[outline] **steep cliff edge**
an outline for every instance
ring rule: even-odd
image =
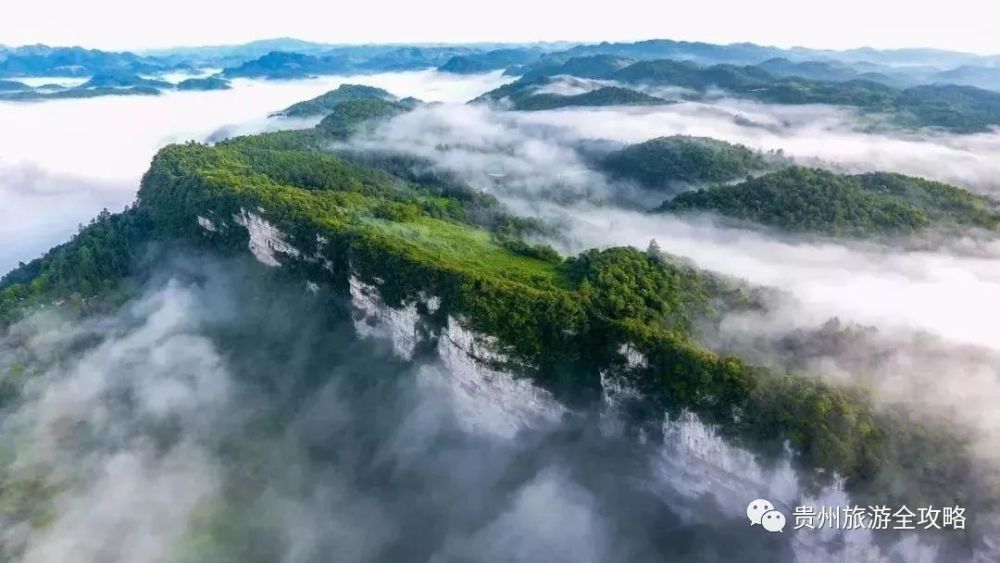
[[[569,409],[601,400],[610,388],[628,389],[630,417],[641,432],[662,432],[663,413],[676,420],[693,414],[733,444],[775,460],[789,451],[803,481],[826,485],[841,478],[859,502],[972,505],[993,502],[972,492],[982,490],[981,476],[972,471],[962,438],[895,409],[877,408],[864,390],[834,386],[812,376],[779,373],[711,352],[696,341],[691,327],[749,299],[738,289],[657,252],[622,248],[587,252],[565,260],[547,248],[529,245],[519,237],[525,226],[487,198],[431,184],[416,184],[381,171],[359,167],[318,150],[322,135],[314,130],[248,137],[210,146],[192,143],[163,148],[144,177],[137,204],[124,215],[110,216],[88,229],[104,229],[136,258],[132,249],[148,241],[181,241],[216,252],[253,254],[262,269],[302,281],[308,288],[327,287],[352,300],[359,333],[382,333],[403,358],[429,352],[490,371],[482,378],[535,404],[549,404],[553,398]],[[53,255],[64,261],[78,259],[79,240],[9,276],[0,288],[0,312],[9,315],[19,304],[97,289],[54,285]],[[107,275],[126,279],[133,273],[126,264]],[[523,387],[519,378],[530,378],[544,393]]]

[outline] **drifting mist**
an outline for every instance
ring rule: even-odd
[[[309,561],[422,559],[640,561],[673,558],[700,560],[886,560],[948,554],[910,541],[874,549],[872,534],[768,536],[747,528],[744,512],[747,491],[758,491],[786,509],[808,499],[847,503],[839,482],[818,492],[801,487],[787,458],[765,466],[691,417],[664,423],[660,439],[634,439],[615,417],[615,389],[593,411],[571,412],[541,392],[494,374],[468,373],[441,354],[404,360],[378,331],[352,321],[350,307],[336,297],[261,275],[256,266],[197,260],[169,266],[119,313],[82,322],[38,316],[15,327],[2,344],[2,357],[37,367],[37,378],[5,418],[3,437],[17,454],[12,469],[30,489],[30,475],[41,474],[57,487],[36,492],[56,507],[49,527],[34,529],[31,513],[5,527],[4,547],[21,561]],[[652,196],[590,170],[586,153],[671,133],[710,136],[849,171],[887,169],[934,177],[987,193],[995,192],[997,134],[963,136],[886,130],[842,110],[814,107],[779,107],[726,100],[659,107],[517,113],[461,104],[504,80],[496,74],[457,78],[426,72],[281,83],[237,82],[235,91],[6,107],[26,140],[0,134],[7,173],[0,194],[36,217],[0,236],[23,236],[49,212],[63,231],[37,229],[38,246],[57,241],[74,222],[133,199],[137,179],[156,148],[170,141],[211,138],[290,125],[262,116],[346,82],[361,82],[445,104],[417,109],[331,150],[394,150],[414,155],[498,198],[517,213],[541,218],[558,228],[547,240],[566,254],[593,247],[658,245],[709,270],[777,289],[763,312],[728,316],[703,342],[749,359],[871,387],[885,403],[907,403],[975,429],[984,463],[993,463],[1000,425],[989,413],[1000,398],[1000,342],[985,311],[1000,310],[1000,244],[995,238],[937,241],[919,248],[800,238],[646,213]],[[7,261],[38,253],[19,244]],[[847,327],[861,331],[856,341],[841,335]],[[834,343],[810,345],[816,334]]]
[[[161,270],[144,292],[114,315],[73,322],[44,314],[17,325],[0,343],[5,361],[17,360],[34,372],[22,398],[3,412],[3,445],[12,457],[5,464],[11,487],[21,487],[31,503],[6,515],[2,545],[7,561],[271,561],[474,560],[660,561],[665,555],[729,560],[745,553],[792,555],[798,544],[747,529],[738,486],[749,484],[795,501],[795,479],[789,468],[766,471],[691,420],[670,426],[664,446],[638,444],[621,432],[613,411],[569,413],[554,403],[534,405],[519,397],[521,385],[502,387],[479,372],[436,355],[401,361],[386,338],[359,338],[346,303],[325,292],[270,279],[253,263],[187,259]],[[36,510],[50,515],[47,525],[36,528]],[[714,469],[688,474],[694,462]]]
[[[160,96],[108,97],[53,101],[41,103],[0,102],[0,230],[0,270],[7,271],[21,261],[33,258],[66,238],[105,207],[116,211],[134,200],[140,178],[157,150],[167,144],[195,140],[201,141],[274,129],[310,126],[316,122],[267,119],[268,115],[293,103],[314,97],[345,83],[362,83],[382,87],[401,96],[414,96],[427,101],[462,102],[511,78],[495,74],[458,76],[426,71],[357,76],[330,76],[308,80],[284,81],[235,80],[231,90],[203,92],[166,92]]]
[[[502,112],[482,106],[442,106],[418,110],[398,117],[349,145],[357,150],[390,149],[420,156],[437,169],[459,176],[471,185],[495,195],[517,213],[542,218],[558,229],[547,241],[569,255],[588,248],[626,245],[644,248],[654,239],[664,251],[690,259],[697,266],[757,285],[777,289],[765,313],[726,318],[706,343],[754,360],[855,382],[878,390],[883,401],[916,404],[919,411],[963,422],[974,427],[986,458],[1000,459],[994,445],[1000,428],[990,406],[1000,400],[1000,339],[984,311],[1000,310],[1000,240],[994,237],[908,241],[893,245],[793,237],[764,230],[723,227],[708,218],[682,219],[635,208],[647,196],[588,167],[586,155],[597,139],[615,143],[643,141],[658,135],[681,134],[710,136],[769,150],[779,150],[799,161],[852,170],[898,170],[956,182],[961,175],[968,187],[991,193],[997,164],[990,151],[1000,137],[996,134],[959,137],[927,133],[895,132],[865,133],[850,113],[830,108],[765,106],[721,100],[717,105],[677,104],[660,108]],[[834,318],[844,330],[872,327],[876,332],[858,341],[855,350],[798,350],[791,359],[787,339],[819,330]],[[868,362],[856,361],[868,351],[873,355]]]

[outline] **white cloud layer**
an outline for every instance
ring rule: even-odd
[[[968,423],[979,432],[985,456],[997,459],[995,441],[1000,425],[990,406],[1000,399],[1000,338],[987,311],[1000,310],[1000,237],[924,241],[921,246],[893,247],[880,244],[796,238],[765,231],[721,227],[710,219],[687,220],[615,206],[620,190],[630,189],[586,168],[586,162],[575,150],[581,140],[597,137],[632,142],[658,135],[684,133],[727,139],[762,148],[784,148],[799,160],[821,160],[855,170],[899,169],[945,179],[960,170],[979,190],[992,191],[998,159],[990,151],[997,139],[995,134],[970,136],[864,134],[850,128],[849,114],[828,108],[780,108],[721,100],[720,105],[686,104],[653,110],[624,108],[527,113],[495,112],[484,107],[442,106],[418,110],[387,123],[352,145],[363,148],[387,147],[420,156],[499,197],[518,214],[541,217],[562,228],[552,242],[568,254],[595,247],[629,245],[644,249],[653,238],[664,251],[690,259],[696,266],[783,291],[766,315],[726,319],[723,336],[743,341],[759,337],[764,341],[754,359],[771,360],[779,340],[798,331],[812,331],[835,316],[846,325],[858,324],[878,328],[878,335],[853,353],[836,350],[815,352],[808,360],[808,371],[834,377],[858,377],[888,401],[904,401],[925,406],[930,412]],[[952,164],[956,155],[966,158],[968,168]],[[742,108],[743,121],[733,120],[734,108]],[[747,118],[764,125],[747,125]]]
[[[683,133],[730,139],[761,148],[781,148],[800,159],[818,158],[854,169],[895,168],[944,177],[962,173],[978,190],[991,191],[996,137],[894,136],[854,132],[849,114],[827,108],[780,108],[724,101],[715,105],[685,104],[654,110],[561,111],[519,114],[453,104],[417,110],[382,126],[356,146],[394,148],[419,155],[497,195],[520,212],[558,219],[567,230],[560,242],[566,250],[622,244],[644,247],[654,237],[664,250],[688,257],[702,267],[784,289],[791,297],[767,319],[731,319],[735,330],[784,332],[814,326],[832,316],[873,325],[901,342],[918,330],[931,334],[943,361],[904,378],[896,370],[887,399],[914,398],[892,390],[907,388],[931,406],[984,412],[1000,398],[996,369],[986,362],[958,363],[968,344],[1000,351],[1000,342],[985,312],[1000,310],[1000,242],[966,241],[933,250],[903,251],[868,245],[798,240],[578,202],[554,206],[552,194],[605,198],[621,187],[588,169],[573,147],[585,137],[637,142],[656,135]],[[496,500],[482,483],[498,483],[508,453],[491,442],[469,454],[445,448],[416,463],[387,446],[377,452],[408,480],[400,485],[405,503],[381,503],[352,493],[350,460],[365,459],[370,451],[351,442],[355,436],[370,436],[353,424],[375,409],[332,384],[309,398],[291,438],[290,457],[268,450],[280,463],[260,501],[288,533],[287,560],[306,561],[334,545],[356,560],[368,560],[387,537],[409,533],[401,507],[425,501],[423,483],[455,493],[447,509],[487,506],[496,513],[443,543],[441,559],[480,554],[525,556],[521,550],[558,557],[623,559],[611,544],[631,526],[606,532],[607,507],[637,505],[583,486],[558,470],[541,472]],[[233,124],[232,132],[265,128],[264,114],[335,87],[341,78],[294,83],[241,82],[233,92],[170,95],[157,99],[109,99],[0,107],[0,119],[11,116],[16,128],[0,133],[0,152],[5,158],[0,190],[5,208],[20,209],[0,231],[7,241],[35,231],[41,239],[62,237],[45,226],[89,218],[105,200],[122,204],[133,198],[137,180],[156,148],[168,142],[204,137]],[[170,286],[135,304],[130,318],[108,321],[107,340],[43,374],[23,426],[43,438],[30,441],[29,453],[67,469],[77,469],[75,452],[52,447],[68,421],[103,431],[95,434],[117,446],[116,435],[146,437],[145,428],[107,406],[116,389],[128,389],[142,419],[155,421],[179,415],[184,436],[200,437],[227,426],[203,423],[235,403],[229,383],[238,354],[224,356],[204,335],[205,321],[233,314],[206,310],[215,307],[249,315],[254,338],[266,338],[289,322],[300,328],[286,342],[307,340],[309,331],[269,311],[237,306],[238,299],[225,291],[231,301]],[[164,560],[199,508],[218,491],[223,461],[213,456],[211,441],[179,441],[164,455],[150,455],[145,441],[125,441],[127,447],[87,461],[87,480],[61,497],[61,513],[48,534],[22,538],[27,560],[108,560],[99,548],[116,545],[114,560]],[[447,79],[429,72],[347,79],[385,87],[397,94],[454,102],[470,98],[502,80],[498,75]],[[449,405],[432,409],[441,395],[420,396],[405,388],[403,408],[389,413],[403,418],[398,443],[419,443],[412,435],[468,439],[449,428]],[[348,471],[297,462],[331,444],[338,444]],[[730,454],[700,428],[681,435],[683,445]],[[325,350],[309,341],[300,351],[284,345],[264,349],[291,350],[291,361]],[[374,354],[361,354],[363,373],[391,362]],[[721,547],[743,539],[721,518]],[[587,472],[614,458],[579,456]],[[912,369],[908,350],[900,343],[895,365]],[[709,503],[691,501],[677,510],[716,511]],[[65,324],[48,336],[56,343],[73,337]],[[614,466],[606,483],[629,483]],[[689,457],[670,455],[666,462],[691,466]],[[995,435],[998,422],[984,415],[982,424]],[[145,365],[142,378],[118,376]],[[699,482],[671,482],[668,488],[695,487]],[[283,484],[302,495],[284,497]],[[683,536],[691,530],[671,517]],[[17,242],[16,252],[38,254]],[[553,522],[553,506],[565,520]],[[736,456],[741,472],[751,466]],[[44,335],[30,344],[45,347]],[[375,405],[386,405],[377,389]],[[774,545],[754,544],[761,552]]]
[[[369,148],[387,146],[422,156],[507,200],[519,212],[555,218],[569,227],[569,250],[623,244],[644,248],[654,237],[666,251],[692,258],[701,267],[789,291],[811,311],[802,322],[816,322],[834,316],[887,327],[926,330],[955,341],[1000,349],[1000,337],[980,311],[1000,308],[1000,241],[966,241],[959,255],[949,249],[906,252],[879,247],[830,242],[814,243],[741,230],[722,229],[708,222],[690,222],[666,216],[582,204],[568,209],[542,200],[556,191],[604,196],[619,188],[595,171],[587,171],[572,144],[585,138],[609,138],[634,143],[657,135],[692,134],[732,140],[760,148],[781,149],[803,160],[814,157],[853,169],[910,171],[917,166],[942,179],[961,167],[950,165],[954,150],[975,164],[964,171],[983,191],[991,187],[1000,163],[990,149],[1000,142],[1000,135],[898,138],[885,134],[870,135],[848,129],[848,114],[828,108],[787,108],[749,104],[740,114],[768,127],[740,124],[731,119],[733,107],[745,107],[723,99],[720,106],[684,104],[657,109],[572,110],[528,113],[495,112],[483,107],[445,106],[416,111],[392,121],[354,145]],[[809,112],[819,113],[814,124]]]
[[[781,150],[804,164],[825,161],[853,172],[888,170],[949,182],[986,193],[1000,193],[1000,159],[995,158],[1000,150],[1000,132],[956,136],[941,133],[888,131],[870,132],[860,130],[865,124],[852,111],[819,105],[779,106],[740,100],[721,99],[708,103],[691,102],[646,108],[574,109],[526,114],[522,118],[525,123],[563,127],[580,137],[613,139],[628,142],[639,142],[658,136],[679,134],[712,137],[762,150]]]
[[[221,129],[230,134],[249,133],[280,126],[286,128],[293,124],[265,119],[269,113],[318,95],[345,83],[364,83],[384,88],[400,96],[413,96],[429,101],[461,102],[508,80],[498,73],[459,76],[423,71],[364,76],[330,77],[296,81],[235,81],[233,90],[204,92],[170,92],[158,97],[111,97],[31,103],[0,102],[0,242],[0,271],[6,272],[20,260],[29,260],[70,236],[78,224],[87,222],[105,206],[115,211],[133,201],[141,175],[158,149],[168,144],[193,139],[202,141]]]

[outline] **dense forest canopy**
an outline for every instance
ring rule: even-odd
[[[526,111],[548,110],[569,107],[631,106],[642,106],[666,104],[671,102],[651,95],[621,87],[605,86],[584,93],[568,95],[546,93],[534,93],[522,97],[512,98],[515,109]]]
[[[119,215],[103,214],[67,244],[7,275],[0,284],[0,318],[10,322],[32,305],[69,306],[85,311],[128,287],[127,280],[141,272],[142,247],[149,241],[181,240],[227,252],[246,251],[248,231],[240,225],[250,209],[283,233],[296,256],[279,253],[288,275],[327,280],[335,287],[345,287],[347,274],[378,285],[388,304],[401,304],[430,294],[441,297],[440,313],[462,317],[472,329],[495,338],[507,368],[522,373],[569,402],[582,400],[598,391],[602,374],[614,373],[640,390],[655,412],[693,412],[748,448],[778,454],[787,440],[803,467],[824,469],[845,477],[858,498],[888,500],[885,479],[905,479],[912,487],[907,498],[972,503],[982,500],[964,496],[971,477],[957,438],[902,415],[879,412],[863,390],[833,386],[810,376],[780,373],[713,352],[698,343],[693,327],[718,318],[720,308],[745,307],[750,302],[737,287],[660,252],[653,244],[646,252],[629,248],[593,250],[568,258],[522,239],[534,226],[503,211],[495,200],[434,183],[425,184],[346,161],[321,150],[324,144],[343,134],[342,128],[328,126],[244,137],[211,146],[193,143],[163,148],[145,176],[136,206]],[[762,185],[764,210],[793,186],[804,202],[791,208],[810,212],[809,196],[823,196],[837,226],[918,227],[929,221],[925,208],[958,215],[979,204],[947,187],[894,176],[843,177],[817,170],[790,168],[735,186],[691,194],[753,194]],[[345,104],[357,110],[361,124],[370,109],[392,107],[393,102],[367,99],[342,102],[328,120]],[[905,465],[910,448],[930,445],[943,454],[925,457],[919,472]],[[621,354],[625,346],[644,356],[642,364],[630,364]],[[789,224],[812,226],[811,219],[796,219]],[[936,485],[944,480],[955,485],[944,492]],[[826,476],[807,470],[810,479]]]
[[[335,107],[342,102],[362,99],[396,101],[396,97],[384,89],[364,85],[352,84],[343,84],[337,88],[312,99],[294,104],[276,114],[288,117],[324,116],[332,112]]]
[[[68,99],[82,99],[109,96],[161,96],[162,90],[158,88],[146,86],[135,86],[133,87],[87,87],[62,88],[51,90],[40,88],[10,93],[0,93],[0,101],[38,101]]]
[[[993,230],[1000,228],[1000,205],[996,202],[953,186],[898,174],[875,173],[852,176],[816,169],[792,167],[732,185],[720,186],[684,193],[665,203],[659,210],[676,213],[707,212],[795,232],[805,232],[841,236],[859,236],[913,233],[931,228],[951,229],[972,227]]]
[[[287,79],[305,78],[317,74],[331,74],[335,73],[343,68],[343,62],[334,58],[297,53],[288,53],[275,51],[263,56],[258,59],[246,62],[237,67],[226,69],[222,73],[225,78],[254,78]]]
[[[364,125],[373,125],[410,110],[413,107],[399,102],[380,99],[356,99],[339,103],[332,107],[332,112],[321,121],[318,127],[336,138],[347,139],[359,128]]]
[[[478,73],[507,68],[512,66],[530,63],[536,60],[539,53],[537,49],[524,48],[495,49],[487,52],[454,56],[438,68],[439,71],[460,74]]]
[[[229,81],[216,77],[209,77],[205,78],[194,78],[183,80],[176,85],[178,90],[187,91],[193,90],[196,91],[221,90],[226,90],[231,89],[231,85]]]
[[[8,264],[64,235],[47,224],[83,223],[70,239],[0,278],[0,560],[128,560],[262,563],[353,559],[642,561],[847,559],[860,553],[890,560],[992,561],[1000,507],[991,401],[1000,396],[1000,343],[987,326],[1000,284],[1000,204],[992,151],[1000,128],[999,58],[931,50],[824,50],[661,40],[598,43],[336,45],[282,38],[245,44],[118,53],[71,48],[0,46],[0,115],[13,115],[0,161],[0,196],[11,195]],[[743,497],[766,498],[791,519],[794,505],[965,507],[970,529],[766,534],[743,518]],[[161,98],[28,104],[10,102],[134,95]]]
[[[134,74],[122,72],[97,73],[79,87],[84,89],[95,88],[114,88],[137,87],[162,88],[170,88],[174,86],[170,83],[162,80],[144,78]]]
[[[635,62],[634,60],[614,55],[591,55],[593,56],[575,57],[567,59],[553,57],[549,57],[529,67],[521,69],[521,79],[532,80],[548,76],[565,75],[595,79],[606,78]]]
[[[602,158],[599,164],[602,170],[615,177],[635,181],[648,188],[662,188],[673,182],[680,182],[692,184],[725,182],[742,178],[768,167],[768,163],[763,155],[746,147],[708,138],[677,135],[669,137],[661,137],[629,146],[611,153]]]

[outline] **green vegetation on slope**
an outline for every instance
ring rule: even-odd
[[[124,88],[141,87],[161,89],[173,88],[172,84],[166,81],[143,78],[137,75],[123,72],[109,72],[95,75],[77,88],[83,89],[106,88]]]
[[[424,312],[426,322],[440,328],[451,316],[481,334],[493,337],[506,367],[529,376],[567,402],[599,397],[602,377],[620,378],[641,392],[655,425],[664,410],[674,415],[692,411],[741,445],[778,455],[788,442],[805,469],[805,478],[830,479],[834,472],[847,478],[850,489],[884,501],[972,504],[965,485],[972,477],[959,442],[946,431],[875,409],[863,391],[832,386],[816,378],[775,372],[709,351],[692,338],[692,325],[715,318],[719,304],[734,302],[733,289],[721,287],[718,280],[657,252],[622,248],[588,251],[565,261],[549,249],[530,246],[519,239],[514,217],[484,225],[473,212],[478,200],[405,180],[382,171],[366,169],[313,149],[325,139],[323,129],[239,138],[212,147],[194,143],[167,147],[158,154],[143,180],[137,207],[120,216],[104,216],[67,245],[4,278],[0,314],[10,319],[24,302],[109,288],[135,268],[136,243],[180,239],[224,252],[247,252],[248,232],[237,220],[253,213],[280,230],[299,257],[284,256],[283,274],[322,282],[346,292],[350,275],[377,286],[387,304],[397,306],[434,296],[440,298],[440,308]],[[909,485],[907,499],[896,499],[887,484],[901,479]],[[941,456],[921,455],[919,469],[909,465],[915,448],[942,452]],[[107,249],[96,270],[84,267],[100,249]],[[642,362],[628,361],[623,347],[642,355]],[[212,220],[213,229],[204,228],[199,218]]]
[[[757,66],[777,76],[793,76],[815,80],[831,81],[835,82],[862,79],[889,85],[898,85],[908,83],[905,75],[895,73],[889,74],[877,72],[863,72],[849,63],[834,61],[824,61],[818,60],[795,62],[783,57],[777,57],[762,62]],[[883,67],[876,65],[869,65],[880,70],[890,71],[892,67]]]
[[[752,173],[765,169],[768,165],[762,155],[746,147],[708,138],[677,135],[669,137],[662,137],[629,146],[609,154],[600,160],[599,165],[602,170],[617,178],[635,181],[648,188],[658,188],[673,182],[695,183],[712,182],[725,182],[745,177]]]
[[[500,49],[479,53],[472,53],[453,57],[438,68],[439,71],[460,74],[467,74],[478,73],[501,69],[514,65],[519,65],[532,62],[538,58],[538,52],[533,49]]]
[[[543,92],[543,88],[555,80],[547,77],[542,77],[532,80],[519,80],[500,87],[477,98],[474,102],[489,101],[508,101],[513,109],[525,111],[548,110],[566,107],[656,105],[672,103],[671,101],[660,98],[631,89],[614,86],[604,86],[582,93],[569,95]]]
[[[901,457],[910,454],[896,442],[920,432],[919,444],[948,438],[909,420],[878,414],[861,391],[837,389],[812,378],[774,373],[704,349],[690,338],[690,323],[710,316],[719,290],[697,271],[659,256],[625,248],[588,252],[564,262],[531,252],[520,252],[502,239],[466,221],[435,217],[427,210],[449,204],[439,196],[400,192],[396,185],[352,176],[328,182],[291,180],[273,163],[318,160],[322,157],[305,153],[280,155],[271,161],[237,143],[221,149],[192,145],[169,148],[160,153],[145,180],[139,199],[159,229],[212,239],[220,247],[245,248],[246,234],[242,228],[223,227],[216,233],[204,233],[195,222],[196,213],[209,211],[219,224],[246,209],[262,209],[267,220],[281,229],[304,256],[321,256],[333,266],[335,286],[353,272],[369,283],[378,283],[387,302],[396,306],[428,294],[441,297],[440,314],[461,318],[474,330],[497,338],[502,353],[541,384],[563,397],[598,392],[601,371],[626,378],[657,406],[674,413],[690,410],[744,443],[778,453],[787,439],[806,466],[829,469],[847,477],[851,486],[877,494],[883,467],[905,473]],[[959,482],[969,479],[962,457],[928,458],[921,472]],[[914,473],[916,496],[953,498]],[[629,366],[619,350],[626,345],[646,357],[643,365]],[[335,167],[333,157],[325,157],[326,166]],[[318,263],[310,275],[322,275]]]
[[[661,85],[678,86],[695,90],[702,90],[712,87],[716,87],[739,92],[771,86],[775,81],[775,77],[758,67],[748,66],[743,67],[725,64],[704,67],[687,61],[661,60],[641,61],[628,66],[605,78],[619,80],[630,83],[643,83]]]
[[[149,74],[169,70],[159,61],[126,52],[111,52],[79,47],[51,47],[43,45],[32,45],[5,51],[0,59],[0,76],[67,76],[86,77],[109,72],[125,72],[135,74]]]
[[[338,139],[346,139],[365,124],[371,125],[380,122],[409,111],[411,107],[398,102],[378,99],[359,99],[342,102],[333,107],[333,111],[322,120],[318,128]]]
[[[298,79],[306,78],[316,74],[331,74],[344,69],[344,61],[334,57],[321,57],[305,54],[274,51],[254,60],[245,62],[239,66],[225,69],[222,73],[223,77],[228,79],[237,78]]]
[[[373,219],[390,227],[392,223],[422,217],[429,219],[431,228],[412,228],[407,233],[416,240],[424,238],[427,245],[444,244],[455,223],[477,227],[476,238],[495,248],[514,248],[513,255],[551,258],[554,252],[550,248],[528,245],[520,241],[519,236],[536,228],[532,221],[516,218],[505,213],[495,198],[469,189],[432,185],[418,186],[379,170],[359,167],[319,151],[320,147],[337,138],[324,128],[290,131],[239,138],[223,142],[209,151],[202,145],[179,145],[176,150],[212,156],[213,172],[225,175],[239,173],[233,184],[275,184],[295,186],[332,196],[338,205],[355,204]],[[141,252],[155,237],[147,207],[137,205],[119,214],[103,212],[67,243],[54,248],[43,257],[21,266],[0,279],[0,327],[16,319],[29,307],[57,303],[79,308],[95,297],[116,291],[121,280],[136,273],[136,269],[143,259]],[[499,273],[510,264],[497,264]],[[453,251],[462,252],[461,240]]]
[[[232,89],[229,81],[216,77],[208,77],[206,78],[195,78],[183,80],[176,85],[177,89],[183,91],[200,91],[223,90]]]
[[[117,290],[121,280],[135,272],[135,266],[140,260],[142,251],[151,238],[152,225],[144,211],[132,208],[118,214],[110,214],[106,210],[87,225],[68,243],[53,248],[43,257],[24,265],[0,278],[0,327],[15,320],[26,307],[49,304],[54,301],[67,301],[69,306],[76,308],[86,307],[88,300],[96,296]]]
[[[529,95],[515,100],[516,109],[527,111],[548,110],[569,107],[629,106],[642,105],[656,105],[672,103],[666,100],[640,92],[620,87],[602,87],[588,92],[572,95],[563,95],[546,93]]]
[[[396,97],[387,91],[380,88],[354,84],[343,84],[337,88],[312,99],[294,104],[276,114],[288,117],[324,116],[332,112],[337,105],[344,102],[363,99],[368,100],[396,101]]]
[[[951,228],[961,227],[1000,228],[1000,209],[996,202],[949,185],[897,174],[881,173],[847,176],[816,169],[792,167],[733,185],[719,186],[681,194],[664,204],[659,210],[676,213],[693,212],[712,212],[723,216],[797,232],[807,232],[838,236],[857,236],[913,233],[930,227]]]
[[[891,114],[900,125],[916,127],[931,126],[963,133],[989,130],[990,126],[1000,125],[1000,93],[968,86],[946,85],[925,85],[902,89],[876,81],[857,78],[849,80],[824,80],[799,76],[783,76],[771,73],[762,66],[741,66],[729,64],[702,66],[688,61],[666,60],[644,60],[622,67],[623,61],[587,57],[580,60],[570,59],[560,64],[540,63],[526,72],[520,80],[486,94],[484,98],[497,100],[528,88],[551,76],[568,75],[615,81],[628,85],[668,86],[690,89],[696,99],[716,88],[744,97],[770,103],[791,104],[827,104],[854,107],[866,112]]]
[[[121,88],[117,87],[101,88],[72,88],[50,92],[39,89],[15,92],[7,94],[0,94],[0,100],[15,101],[41,101],[63,99],[79,99],[106,96],[156,96],[162,94],[160,89],[142,86]]]
[[[912,87],[902,91],[896,99],[897,110],[903,114],[902,119],[910,121],[917,125],[933,125],[960,132],[976,132],[1000,124],[1000,93],[967,86],[937,84]]]
[[[549,76],[562,75],[596,79],[608,77],[625,67],[634,64],[634,60],[612,55],[592,55],[594,56],[576,57],[566,60],[544,60],[526,70],[521,78],[528,80],[533,80]]]

